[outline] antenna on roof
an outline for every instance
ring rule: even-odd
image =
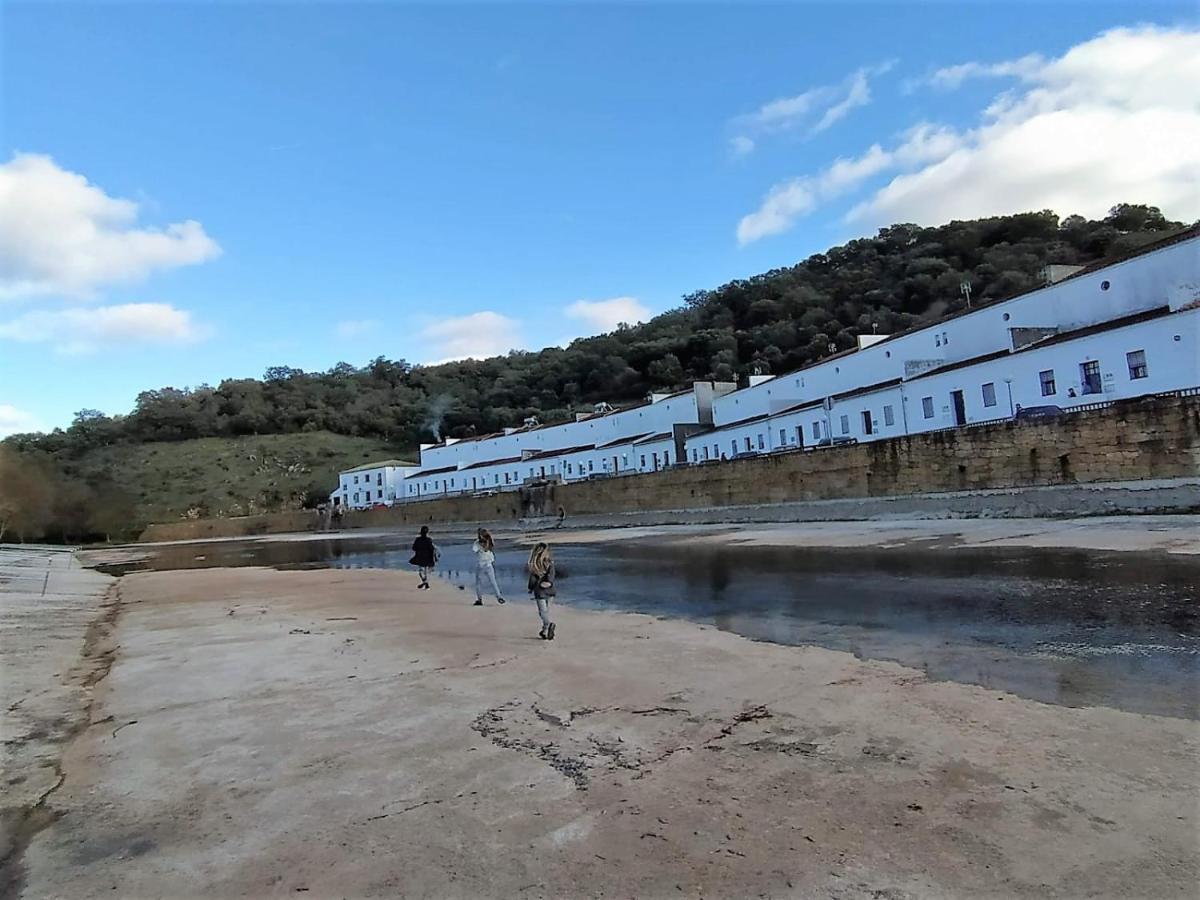
[[[828,352],[831,354],[835,353],[837,349],[837,345],[832,341],[828,343]]]
[[[960,284],[960,293],[965,297],[967,308],[971,309],[971,298],[972,286],[970,280],[963,280]]]

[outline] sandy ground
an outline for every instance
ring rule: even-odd
[[[86,728],[65,748],[62,783],[50,799],[56,818],[33,837],[16,870],[25,897],[758,897],[1195,897],[1197,884],[1200,723],[1098,709],[1065,709],[969,686],[927,682],[919,672],[826,650],[760,644],[691,623],[559,608],[559,639],[541,642],[531,600],[474,608],[465,594],[440,583],[431,592],[414,591],[411,576],[384,571],[213,569],[130,575],[120,581],[119,612],[88,649],[93,683]]]

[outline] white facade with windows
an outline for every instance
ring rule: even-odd
[[[515,489],[533,479],[571,481],[657,471],[675,466],[896,437],[1014,417],[1022,408],[1044,406],[1069,407],[1200,386],[1200,229],[1193,229],[1118,263],[1084,270],[1058,283],[899,335],[861,337],[859,347],[779,377],[753,376],[749,387],[738,391],[728,384],[698,383],[689,391],[651,397],[647,403],[626,410],[599,409],[572,422],[545,427],[534,423],[496,435],[422,446],[420,469],[410,468],[396,488],[396,499],[415,500],[454,494]],[[346,495],[346,478],[369,468],[343,473],[342,494]]]
[[[340,472],[338,486],[329,496],[334,505],[352,509],[365,509],[380,505],[389,506],[407,499],[406,477],[420,468],[415,465],[397,460],[384,460]]]
[[[681,426],[696,429],[711,426],[713,399],[736,389],[734,384],[698,382],[690,390],[650,396],[645,403],[626,409],[611,409],[602,405],[590,414],[579,415],[574,422],[551,425],[528,423],[525,427],[479,438],[446,440],[421,447],[421,468],[407,477],[402,496],[412,500],[455,494],[514,489],[529,481],[544,479],[570,481],[638,472],[640,455],[632,443],[656,435],[668,434],[672,446],[650,448],[648,462],[651,467],[657,453],[660,469],[677,461],[681,443],[674,436]]]
[[[1177,310],[1195,301],[1200,279],[1200,234],[1194,228],[1187,236],[1115,264],[1084,271],[1064,281],[909,332],[873,342],[859,349],[838,354],[797,371],[775,377],[713,401],[714,425],[720,426],[869,386],[1001,352],[1011,351],[1030,342],[1164,308]],[[840,430],[840,420],[834,420],[835,437]]]

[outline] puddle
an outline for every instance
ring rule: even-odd
[[[560,603],[588,608],[625,610],[693,620],[757,640],[796,645],[811,644],[851,652],[862,658],[893,660],[924,671],[930,678],[978,684],[1046,702],[1070,706],[1108,706],[1139,712],[1200,719],[1200,559],[1162,554],[1019,548],[969,549],[845,549],[696,546],[673,540],[647,538],[634,542],[564,545],[556,550],[560,573]],[[411,577],[409,536],[293,541],[218,542],[165,547],[152,559],[104,569],[116,574],[134,570],[259,565],[287,568],[395,568]],[[473,581],[468,531],[437,536],[443,552],[439,575],[471,592]],[[510,600],[524,601],[524,549],[502,543],[497,556],[497,575]]]

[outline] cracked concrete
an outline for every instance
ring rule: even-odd
[[[54,823],[61,815],[52,800],[66,780],[61,761],[62,748],[90,722],[93,688],[105,677],[114,658],[111,636],[119,606],[113,578],[79,567],[70,548],[0,545],[0,685],[3,689],[3,709],[0,713],[0,851],[0,899],[18,894],[24,879],[22,855],[35,834]]]
[[[1192,896],[1200,870],[1196,850],[1200,723],[1109,710],[1053,707],[981,688],[927,680],[917,671],[818,648],[771,646],[685,622],[558,608],[559,639],[540,642],[532,601],[476,608],[446,584],[418,593],[406,574],[384,571],[215,569],[135,574],[122,578],[122,611],[105,648],[116,647],[110,673],[95,685],[91,722],[68,746],[61,765],[66,779],[47,804],[58,818],[33,837],[25,853],[26,897],[198,896],[427,897],[961,897]],[[258,610],[254,615],[228,616],[239,605]]]

